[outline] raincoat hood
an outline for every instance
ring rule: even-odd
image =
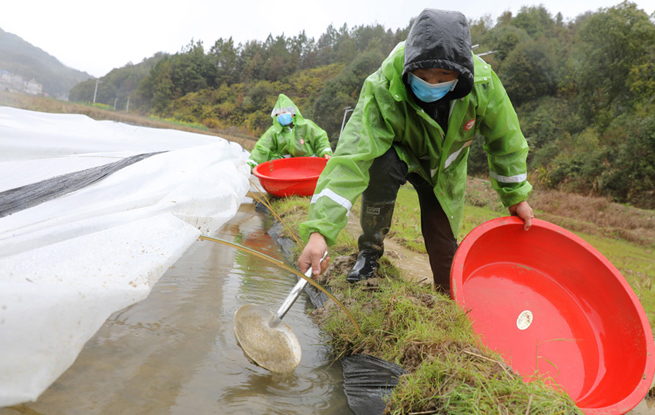
[[[304,119],[298,108],[289,97],[280,93],[271,113],[273,124],[260,138],[254,147],[248,160],[248,164],[254,169],[257,165],[267,161],[287,157],[310,157],[314,156],[323,157],[327,155],[332,155],[332,150],[327,133],[310,119]],[[282,126],[277,119],[277,115],[286,112],[293,114],[293,125]]]
[[[278,133],[283,127],[277,120],[278,115],[284,112],[288,112],[293,114],[293,124],[297,126],[304,123],[304,119],[301,114],[297,106],[293,102],[290,98],[283,94],[279,94],[278,98],[275,104],[271,113],[271,117],[273,118],[273,126],[278,128]]]
[[[460,12],[431,9],[424,9],[415,20],[411,28],[405,43],[404,64],[402,75],[403,82],[407,85],[410,72],[417,69],[439,68],[459,72],[458,83],[454,90],[448,96],[451,100],[466,96],[472,91],[474,83],[474,67],[471,49],[470,31],[466,17]]]

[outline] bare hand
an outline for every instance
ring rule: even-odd
[[[312,277],[316,278],[327,269],[330,259],[328,255],[324,261],[320,262],[327,250],[327,244],[324,237],[319,233],[312,233],[307,244],[303,250],[298,260],[298,264],[300,269],[300,272],[304,274],[308,270],[311,265],[312,269]]]
[[[524,230],[528,231],[531,226],[534,215],[533,211],[527,201],[523,201],[519,203],[509,207],[509,212],[511,216],[516,216],[524,221]]]

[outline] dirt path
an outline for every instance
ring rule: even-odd
[[[406,278],[421,283],[432,285],[433,281],[432,272],[429,263],[427,254],[415,252],[401,245],[390,238],[386,238],[384,243],[385,245],[385,251],[384,255],[390,260],[395,267],[399,269]],[[345,229],[347,231],[356,238],[361,234],[361,228],[358,215],[350,214],[349,221]]]

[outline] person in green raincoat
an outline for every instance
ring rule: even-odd
[[[323,272],[329,263],[320,259],[345,226],[352,206],[361,193],[361,217],[362,233],[358,240],[359,256],[347,279],[352,283],[371,277],[383,252],[383,241],[389,230],[399,187],[409,181],[417,191],[421,213],[421,227],[436,289],[450,292],[450,268],[457,246],[456,237],[462,224],[469,148],[478,132],[485,137],[484,148],[487,153],[492,185],[511,214],[523,219],[525,231],[530,228],[534,212],[526,200],[532,188],[527,179],[526,161],[528,145],[521,131],[516,113],[498,77],[485,61],[472,53],[469,27],[465,16],[461,12],[425,9],[415,20],[405,41],[397,45],[378,70],[365,80],[358,102],[332,157],[319,178],[306,221],[299,226],[300,235],[307,243],[297,262],[302,273],[312,266],[314,277]]]
[[[315,156],[330,159],[332,151],[327,134],[323,129],[310,120],[303,118],[297,106],[285,94],[279,94],[277,101],[271,113],[273,124],[260,138],[252,150],[247,162],[251,166],[251,170],[259,164],[276,159],[288,157],[310,157]]]

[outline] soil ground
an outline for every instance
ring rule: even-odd
[[[385,249],[384,256],[397,268],[401,271],[401,275],[408,279],[424,284],[433,285],[433,279],[432,273],[426,253],[420,253],[409,249],[394,241],[393,238],[385,238],[384,245]],[[358,215],[350,215],[348,224],[345,230],[356,238],[361,234],[361,228]],[[344,265],[349,267],[346,273],[351,269],[356,259],[356,255],[352,255],[349,262]]]

